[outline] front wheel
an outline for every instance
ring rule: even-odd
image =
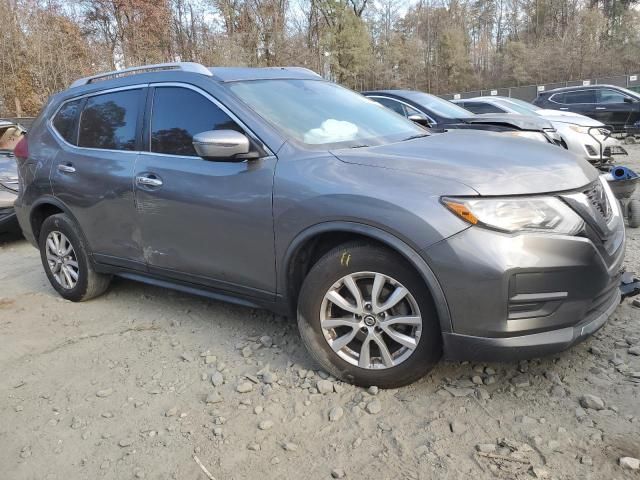
[[[438,362],[442,352],[440,328],[431,296],[421,277],[402,257],[384,248],[357,243],[339,247],[327,253],[312,268],[303,283],[298,302],[298,324],[303,341],[314,358],[321,366],[338,378],[362,386],[376,385],[386,389],[408,384],[422,377]]]
[[[627,216],[629,227],[636,228],[640,226],[640,200],[633,199],[628,202],[627,209]]]

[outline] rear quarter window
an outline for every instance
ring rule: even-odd
[[[74,145],[77,143],[76,126],[76,121],[78,116],[81,103],[81,100],[74,100],[66,103],[60,108],[53,119],[52,124],[54,128],[62,138],[69,143]]]
[[[79,135],[79,147],[130,151],[136,149],[136,142],[137,120],[142,98],[141,89],[133,89],[97,95],[88,98],[80,118]]]

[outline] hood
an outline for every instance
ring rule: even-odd
[[[558,122],[588,127],[595,126],[604,126],[603,123],[589,117],[571,112],[564,112],[553,110],[541,110],[537,112],[541,117],[554,123]]]
[[[467,130],[452,130],[447,132],[402,142],[373,147],[335,150],[333,154],[344,162],[406,171],[431,177],[438,177],[459,182],[472,188],[481,195],[511,195],[536,194],[570,190],[582,187],[596,179],[599,173],[587,162],[561,148],[536,141],[505,136],[498,133]],[[433,192],[445,196],[448,192]]]
[[[541,117],[512,114],[481,114],[464,118],[463,120],[468,123],[481,123],[507,125],[512,126],[519,130],[540,131],[545,129],[552,130],[553,128],[552,124],[547,120]]]

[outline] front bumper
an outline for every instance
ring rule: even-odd
[[[452,322],[449,330],[443,328],[445,358],[460,360],[498,360],[537,357],[562,350],[578,342],[601,327],[620,301],[620,274],[624,257],[624,232],[620,231],[616,238],[606,245],[586,236],[571,236],[536,234],[509,235],[477,227],[471,227],[421,252],[436,275],[445,294]]]

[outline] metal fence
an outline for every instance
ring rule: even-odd
[[[571,86],[584,86],[602,84],[608,84],[627,88],[640,92],[640,74],[634,75],[626,75],[610,76],[593,79],[559,82],[546,84],[490,89],[485,89],[460,93],[453,93],[445,95],[441,95],[442,99],[453,100],[469,98],[481,96],[500,96],[511,97],[531,102],[536,98],[539,92],[550,90],[557,88]]]

